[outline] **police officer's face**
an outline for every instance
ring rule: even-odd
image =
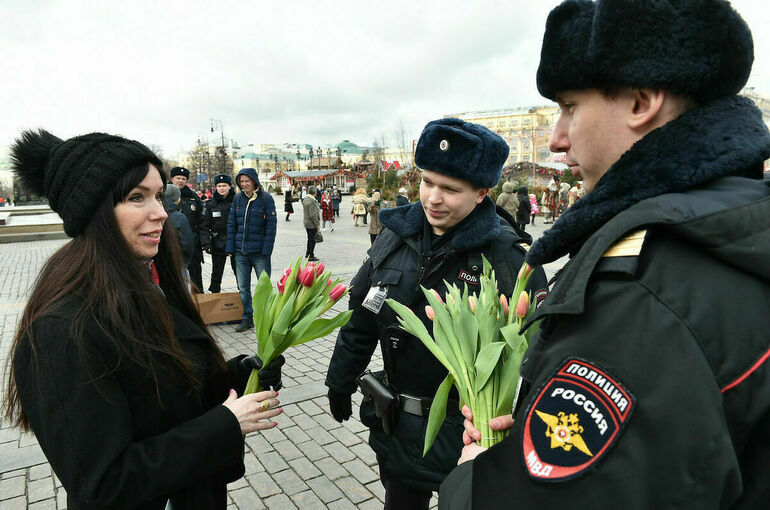
[[[135,188],[130,191],[123,201],[115,205],[115,217],[120,231],[135,256],[139,258],[153,258],[157,253],[161,238],[162,229],[167,216],[163,206],[163,194],[164,186],[159,171],[151,164],[150,169],[145,177]]]
[[[230,184],[224,183],[218,183],[216,186],[216,190],[218,194],[224,197],[228,194],[231,188]]]
[[[633,143],[628,137],[629,131],[625,121],[627,98],[622,94],[614,98],[608,98],[600,91],[593,89],[561,92],[556,98],[562,111],[554,129],[549,149],[553,152],[566,152],[566,162],[571,168],[573,175],[583,180],[586,193],[592,191],[596,184],[607,171]]]
[[[422,173],[422,180],[420,186],[420,199],[428,221],[431,224],[434,234],[441,235],[456,225],[472,212],[488,193],[488,188],[474,188],[472,184],[467,181],[451,177],[425,169]]]
[[[180,189],[184,188],[187,184],[188,180],[187,178],[181,175],[177,175],[171,178],[171,180],[172,184],[176,185]]]

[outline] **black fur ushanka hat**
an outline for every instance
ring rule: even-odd
[[[553,100],[559,91],[593,88],[606,89],[621,86],[658,88],[690,96],[702,103],[718,98],[737,94],[746,83],[753,63],[753,41],[748,25],[726,0],[566,0],[550,12],[547,20],[537,77],[538,89],[543,96]]]
[[[128,170],[146,163],[151,163],[161,170],[163,164],[154,153],[141,143],[121,137],[102,133],[95,133],[74,137],[63,141],[49,132],[41,130],[25,130],[11,147],[12,170],[23,188],[35,195],[48,198],[50,207],[62,218],[64,230],[68,236],[75,237],[81,233],[98,208],[112,191],[118,181]]]
[[[509,154],[509,146],[500,136],[483,126],[454,118],[446,118],[429,122],[422,131],[415,150],[415,163],[421,168],[468,181],[480,188],[488,188],[496,186],[501,176],[502,168]]]

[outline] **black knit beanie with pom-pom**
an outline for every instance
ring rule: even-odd
[[[23,188],[35,195],[48,198],[50,206],[62,219],[65,232],[68,236],[75,237],[81,233],[97,209],[125,172],[139,165],[150,163],[161,169],[163,164],[154,153],[141,143],[117,136],[101,133],[92,133],[71,138],[63,141],[46,130],[25,130],[11,147],[12,171]]]

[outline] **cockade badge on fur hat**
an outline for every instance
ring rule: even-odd
[[[177,166],[177,167],[172,168],[170,172],[170,178],[172,178],[176,176],[182,176],[188,179],[190,174],[189,170],[183,167],[181,167]]]
[[[113,188],[121,177],[132,168],[150,163],[161,170],[163,164],[156,155],[141,143],[121,137],[102,133],[95,133],[74,137],[63,141],[49,132],[41,129],[24,131],[11,147],[12,170],[24,188],[35,195],[48,198],[50,207],[62,217],[64,230],[68,236],[75,237],[81,233],[98,208],[112,192]]]
[[[214,182],[215,187],[217,184],[224,183],[229,185],[232,186],[232,180],[230,176],[225,174],[220,174],[216,176],[215,175]]]
[[[552,99],[560,91],[590,88],[608,89],[621,86],[658,88],[690,96],[703,103],[718,98],[737,94],[746,83],[753,63],[753,41],[748,25],[726,0],[599,0],[595,2],[584,0],[566,0],[550,12],[547,22],[537,77],[538,89],[543,96]]]
[[[509,155],[509,147],[501,137],[485,127],[454,118],[448,118],[429,122],[425,127],[419,139],[415,153],[415,162],[421,168],[468,181],[478,187],[487,188],[496,186],[500,178],[503,165]]]

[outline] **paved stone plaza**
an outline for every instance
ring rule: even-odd
[[[383,505],[384,491],[380,483],[375,456],[367,443],[368,431],[358,420],[356,404],[352,419],[340,425],[329,414],[326,389],[323,383],[336,338],[336,333],[287,351],[280,400],[285,413],[277,417],[278,427],[265,432],[251,434],[246,439],[246,476],[229,486],[229,508],[233,510],[262,509],[380,509]],[[21,433],[4,422],[0,422],[0,509],[11,510],[28,508],[37,510],[66,508],[66,493],[53,474],[33,435]],[[29,290],[46,259],[67,241],[59,240],[0,245],[0,362],[4,368],[13,336]],[[365,258],[369,244],[368,226],[354,228],[350,214],[350,197],[345,196],[341,207],[342,217],[337,220],[334,232],[323,231],[325,241],[316,247],[315,254],[337,275],[348,283]],[[278,231],[272,261],[272,278],[277,279],[291,260],[305,254],[306,234],[302,224],[301,204],[297,203],[290,222],[284,221],[283,197],[275,197],[278,214]],[[233,324],[210,328],[228,356],[256,352],[254,329],[236,334]],[[228,265],[223,280],[223,291],[237,291],[235,279]],[[209,287],[210,257],[206,255],[204,267],[204,286]],[[546,267],[549,279],[565,260],[560,260]],[[545,230],[541,219],[531,232],[537,239]],[[378,348],[372,361],[371,369],[381,368],[381,357]],[[348,308],[345,299],[334,306],[337,312]],[[353,402],[360,403],[361,394],[355,394]],[[435,495],[431,506],[437,506]]]

